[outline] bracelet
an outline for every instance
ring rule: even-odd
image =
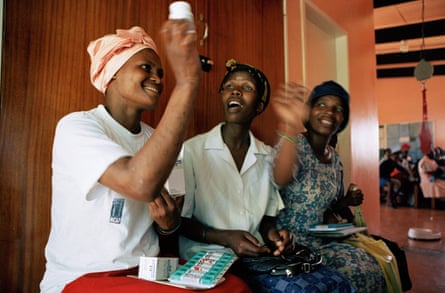
[[[181,219],[180,217],[178,223],[175,227],[171,229],[163,229],[158,225],[160,224],[156,224],[156,226],[158,233],[165,236],[170,235],[174,233],[179,230],[180,227],[182,223]]]
[[[297,144],[297,142],[296,138],[286,134],[277,130],[276,132],[279,137],[284,139],[294,144]]]

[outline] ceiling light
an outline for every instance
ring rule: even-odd
[[[423,83],[433,75],[433,67],[429,62],[425,60],[424,55],[425,44],[424,29],[425,22],[424,21],[424,11],[425,9],[424,4],[424,0],[422,0],[422,12],[421,10],[422,19],[421,40],[422,38],[421,51],[421,58],[414,71],[414,75],[418,81],[420,81]]]

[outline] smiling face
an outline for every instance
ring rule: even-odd
[[[344,119],[344,108],[341,100],[339,97],[332,95],[327,95],[319,98],[314,102],[310,110],[309,120],[307,124],[307,128],[321,135],[325,135],[327,136],[336,133],[339,127]]]
[[[249,123],[259,114],[263,111],[263,104],[260,100],[257,89],[257,86],[253,77],[248,73],[243,71],[239,71],[231,74],[231,75],[222,86],[220,91],[226,119],[227,122],[242,123]]]
[[[119,70],[115,75],[115,77],[111,82],[107,90],[107,94],[117,96],[126,101],[126,103],[145,110],[156,108],[161,92],[162,94],[163,86],[162,80],[163,76],[163,71],[159,57],[152,49],[143,49],[131,57]]]

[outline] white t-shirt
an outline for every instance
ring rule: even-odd
[[[141,122],[142,131],[138,134],[133,134],[113,119],[101,104],[96,109],[69,114],[60,120],[57,126],[53,145],[52,178],[52,187],[51,230],[45,253],[47,261],[45,274],[40,286],[42,292],[60,292],[67,283],[86,273],[130,268],[138,265],[140,256],[156,256],[159,252],[158,238],[152,225],[153,221],[148,211],[146,203],[129,199],[97,182],[108,166],[121,157],[134,155],[148,140],[154,130]]]
[[[256,139],[250,132],[250,145],[241,169],[239,172],[229,150],[223,141],[221,133],[222,122],[207,133],[193,137],[184,144],[184,165],[186,195],[182,212],[182,216],[190,218],[194,216],[205,225],[219,229],[238,229],[248,231],[256,237],[259,241],[263,241],[259,232],[259,225],[264,215],[275,216],[284,206],[280,196],[271,181],[270,172],[273,148]],[[180,237],[180,254],[182,258],[188,259],[201,249],[223,249],[219,246],[196,242],[184,237]]]

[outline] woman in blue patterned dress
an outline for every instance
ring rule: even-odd
[[[286,87],[273,99],[275,111],[279,112],[282,118],[287,113],[288,120],[278,126],[278,133],[280,140],[277,146],[277,155],[275,159],[273,175],[276,184],[281,187],[281,195],[286,207],[278,215],[278,223],[281,227],[293,231],[296,236],[297,243],[319,250],[323,257],[326,265],[336,269],[349,279],[358,292],[385,292],[386,288],[384,276],[376,260],[363,250],[345,243],[333,241],[329,242],[322,238],[311,236],[308,230],[311,225],[319,224],[325,222],[329,215],[335,215],[336,211],[346,206],[359,204],[363,198],[361,192],[354,192],[360,196],[344,195],[343,178],[343,169],[338,155],[333,147],[329,145],[331,138],[344,129],[348,123],[349,113],[349,95],[340,85],[333,81],[327,81],[315,87],[307,100],[295,98],[298,86]]]

